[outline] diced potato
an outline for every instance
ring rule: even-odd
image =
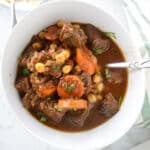
[[[51,44],[50,47],[50,49],[54,49],[54,51],[57,47],[57,45],[55,44]]]
[[[96,96],[97,100],[101,101],[103,98],[103,96],[99,94]]]
[[[88,96],[88,101],[91,103],[95,103],[97,100],[96,96],[94,94],[90,93]]]
[[[42,44],[40,42],[36,42],[32,44],[33,49],[38,50],[42,48]]]
[[[42,30],[41,33],[40,31],[38,35],[40,39],[44,39],[45,37],[44,36],[45,34]]]
[[[96,83],[102,82],[102,78],[100,74],[98,73],[96,73],[93,77],[93,82]]]
[[[44,72],[45,70],[45,64],[41,63],[36,63],[35,66],[36,71],[40,73]]]
[[[63,50],[63,51],[57,54],[55,54],[55,58],[57,63],[63,64],[70,56],[70,51],[68,50]]]
[[[76,65],[74,69],[78,72],[81,72],[82,71],[80,67],[77,65]]]
[[[77,24],[72,25],[77,28],[80,28],[80,26],[81,25]]]
[[[66,58],[66,61],[70,56],[70,50],[64,50],[64,54]]]
[[[72,69],[72,66],[70,65],[65,65],[64,67],[63,65],[62,71],[64,74],[68,74]]]
[[[65,56],[61,53],[60,54],[56,54],[55,56],[56,62],[62,64],[60,63],[64,63],[66,59],[65,60]]]
[[[64,20],[59,20],[57,23],[58,28],[59,27],[63,27],[63,26],[65,22]]]
[[[100,92],[104,89],[104,85],[101,81],[101,83],[98,83],[96,87],[97,87],[98,92]]]

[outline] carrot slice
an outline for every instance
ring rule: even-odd
[[[78,76],[74,75],[67,75],[61,78],[57,87],[57,91],[58,95],[62,98],[79,98],[83,95],[84,91],[84,87],[83,83]]]
[[[86,109],[87,107],[87,101],[82,99],[76,100],[72,99],[74,100],[64,100],[62,99],[58,101],[58,107],[66,109]]]
[[[94,59],[96,59],[94,55],[86,48],[82,49],[78,48],[76,50],[76,61],[82,70],[86,72],[91,75],[95,73],[97,70],[98,72],[98,68],[99,68],[97,64]]]
[[[50,96],[56,91],[56,87],[52,87],[48,88],[46,87],[44,88],[40,88],[37,92],[37,93],[39,97],[44,97],[42,98]]]

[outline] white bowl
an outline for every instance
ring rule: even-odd
[[[94,129],[82,132],[74,133],[61,132],[43,125],[34,118],[29,113],[23,106],[21,102],[17,92],[14,86],[14,82],[16,75],[17,59],[23,50],[30,40],[33,34],[35,34],[42,29],[54,23],[59,19],[62,18],[69,21],[76,21],[80,22],[91,23],[95,25],[104,31],[108,31],[115,32],[117,36],[117,42],[122,49],[125,56],[126,60],[130,61],[134,58],[140,58],[138,51],[133,51],[131,40],[128,33],[122,28],[118,21],[101,9],[92,4],[86,2],[82,2],[71,0],[65,0],[61,1],[56,1],[45,4],[34,10],[23,18],[15,27],[8,41],[4,52],[2,57],[3,57],[1,69],[2,78],[3,86],[3,90],[10,105],[18,119],[24,126],[29,131],[51,145],[57,147],[61,149],[82,150],[102,148],[112,143],[118,139],[127,132],[134,123],[138,116],[142,106],[143,102],[145,87],[145,79],[143,71],[129,72],[128,86],[125,98],[120,111],[111,119],[102,125]]]

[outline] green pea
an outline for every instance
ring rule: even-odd
[[[24,68],[22,71],[22,75],[27,76],[31,73],[30,72],[27,68]]]

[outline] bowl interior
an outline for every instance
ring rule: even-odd
[[[122,106],[120,111],[111,119],[109,121],[98,127],[88,131],[76,133],[67,133],[54,130],[45,126],[32,117],[23,107],[16,90],[14,86],[14,82],[16,74],[17,63],[17,59],[23,50],[30,40],[31,37],[42,29],[46,27],[51,24],[55,24],[58,19],[64,19],[70,21],[76,21],[80,22],[91,23],[95,25],[104,31],[108,31],[116,33],[117,39],[116,41],[122,49],[125,56],[126,60],[130,61],[134,58],[140,58],[138,51],[134,51],[132,45],[131,40],[128,33],[122,28],[116,20],[101,9],[97,7],[92,4],[85,2],[73,1],[66,0],[60,1],[50,2],[41,6],[33,11],[22,19],[15,27],[7,43],[3,56],[2,64],[1,69],[3,86],[3,90],[10,105],[18,119],[28,130],[47,142],[54,146],[59,147],[62,149],[88,149],[101,148],[113,142],[123,135],[132,126],[138,115],[142,106],[144,94],[145,85],[144,84],[144,71],[129,72],[128,87],[124,102]]]

